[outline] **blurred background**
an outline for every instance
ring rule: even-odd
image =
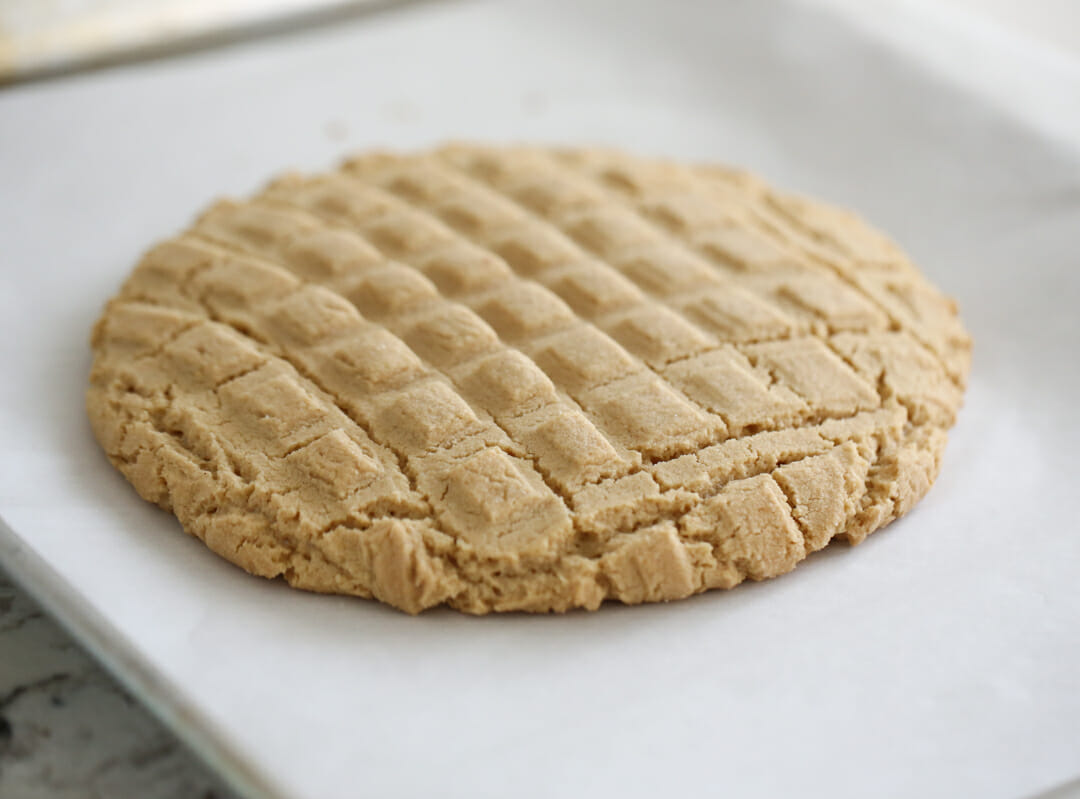
[[[161,55],[188,48],[214,46],[239,38],[284,31],[297,26],[331,23],[337,19],[404,2],[452,2],[456,0],[0,0],[0,83],[119,60]],[[1080,3],[1075,0],[805,0],[822,5],[899,6],[917,4],[934,7],[937,13],[958,13],[977,24],[986,19],[1060,50],[1080,54]],[[693,0],[678,0],[670,5],[677,11],[679,3]]]

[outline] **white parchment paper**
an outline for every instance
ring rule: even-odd
[[[0,558],[143,696],[251,793],[294,798],[460,796],[1021,797],[1050,787],[1080,773],[1080,532],[1075,513],[1080,383],[1080,136],[1080,71],[1013,43],[914,14],[885,20],[784,2],[679,3],[522,1],[415,4],[349,23],[204,53],[10,88],[0,92],[0,516]],[[96,448],[82,410],[90,325],[146,244],[178,229],[215,194],[249,192],[280,167],[323,168],[353,147],[413,147],[449,138],[608,143],[646,152],[741,163],[781,184],[853,207],[896,236],[933,280],[957,298],[977,344],[970,390],[936,487],[909,516],[856,548],[831,547],[783,578],[672,604],[562,616],[469,618],[444,610],[412,618],[364,601],[308,595],[244,575],[183,534],[174,520],[139,499]]]

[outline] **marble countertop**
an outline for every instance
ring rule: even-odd
[[[141,799],[233,799],[234,795],[211,773],[183,745],[89,657],[79,645],[0,571],[0,797],[7,799],[109,799],[137,796]]]

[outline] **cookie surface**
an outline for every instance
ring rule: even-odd
[[[890,241],[842,211],[777,192],[750,175],[717,167],[693,167],[612,152],[454,146],[416,155],[366,154],[325,175],[281,177],[250,201],[216,203],[188,231],[148,252],[95,326],[88,410],[98,441],[143,497],[169,510],[213,551],[253,573],[311,590],[371,596],[412,613],[442,603],[470,612],[596,608],[606,598],[631,603],[674,599],[783,573],[837,536],[855,542],[909,510],[934,481],[968,373],[970,343],[951,301],[936,292]]]

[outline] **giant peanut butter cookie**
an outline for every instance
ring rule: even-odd
[[[364,154],[330,174],[282,177],[251,200],[216,203],[188,231],[149,250],[92,333],[95,357],[87,403],[95,432],[109,457],[143,497],[174,513],[186,530],[247,571],[309,590],[371,596],[412,613],[442,603],[470,612],[595,608],[608,598],[630,603],[668,600],[782,574],[836,537],[856,542],[909,510],[930,489],[962,395],[971,345],[952,304],[929,284],[892,243],[845,212],[780,193],[746,173],[596,151],[454,146],[418,155]]]

